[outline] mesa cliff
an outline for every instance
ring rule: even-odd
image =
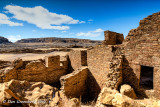
[[[47,38],[37,38],[23,39],[17,41],[17,43],[101,43],[101,41],[91,40],[87,39],[83,39],[69,38],[61,38],[53,37],[49,37]]]
[[[0,44],[5,43],[11,43],[8,39],[1,36],[0,37]]]

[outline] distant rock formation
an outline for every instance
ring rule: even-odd
[[[1,36],[0,37],[0,44],[5,43],[11,43],[8,39]]]
[[[87,39],[83,39],[69,38],[61,38],[53,37],[49,37],[47,38],[37,38],[23,39],[17,41],[17,43],[101,43],[101,41],[91,40]]]

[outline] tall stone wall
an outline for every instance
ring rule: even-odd
[[[119,90],[118,89],[120,84],[122,84],[122,78],[123,80],[122,75],[122,68],[123,60],[123,56],[119,55],[121,56],[115,56],[113,57],[111,62],[109,64],[109,70],[107,79],[106,83],[106,87],[113,89]]]
[[[160,23],[159,25],[160,19],[160,13],[156,13],[154,14],[149,16],[140,21],[139,26],[137,29],[133,29],[131,30],[126,38],[123,43],[123,52],[125,56],[123,66],[123,81],[130,84],[136,89],[139,87],[140,75],[141,69],[141,65],[154,67],[154,75],[153,79],[154,85],[153,87],[155,91],[155,96],[159,97],[160,96],[156,96],[160,94],[160,71]]]
[[[94,48],[87,51],[87,59],[88,67],[90,71],[89,80],[88,84],[90,84],[90,87],[94,87],[95,88],[91,88],[90,91],[91,92],[95,94],[94,96],[95,98],[97,97],[99,93],[102,88],[107,86],[113,88],[117,89],[118,87],[122,82],[122,65],[123,59],[120,46],[118,45],[99,45],[95,47]]]
[[[90,71],[100,87],[102,88],[104,86],[104,82],[107,80],[107,76],[109,69],[109,63],[112,59],[113,55],[112,51],[112,47],[111,46],[99,45],[95,47],[94,48],[87,51],[87,59],[88,67]]]

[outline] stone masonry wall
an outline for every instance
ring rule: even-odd
[[[100,45],[96,47],[95,47],[92,49],[88,50],[88,51],[87,55],[88,53],[87,61],[89,69],[92,74],[102,90],[103,86],[106,86],[106,83],[104,82],[108,81],[109,78],[109,71],[113,72],[114,71],[120,74],[120,77],[122,80],[121,76],[122,68],[121,70],[122,66],[122,62],[123,58],[122,59],[121,52],[119,46]],[[112,78],[116,79],[117,82],[119,77],[115,78],[113,78],[115,77]],[[115,74],[111,75],[110,75],[111,77]],[[111,65],[112,63],[112,67]],[[116,73],[115,75],[117,75]]]
[[[111,46],[99,45],[95,47],[94,48],[87,51],[87,59],[88,67],[90,71],[100,87],[101,88],[103,88],[104,84],[107,79],[107,77],[109,69],[109,63],[112,59],[113,55],[112,51],[112,47]]]
[[[70,58],[71,65],[74,71],[79,69],[83,66],[87,66],[87,50],[72,50],[71,52],[70,50],[69,56],[69,60]]]
[[[94,48],[87,51],[87,59],[88,67],[90,71],[90,78],[92,75],[92,79],[89,78],[90,81],[87,83],[90,84],[90,87],[94,87],[95,88],[90,88],[90,92],[94,93],[95,95],[94,94],[95,99],[97,97],[99,93],[102,88],[107,86],[112,88],[117,89],[118,87],[122,82],[122,65],[123,59],[120,46],[118,45],[101,45],[94,47]],[[93,80],[93,84],[92,82]]]
[[[60,78],[61,82],[62,88],[61,87],[62,90],[68,98],[77,98],[81,97],[86,93],[87,89],[87,79],[89,71],[88,68],[84,67],[82,68],[80,69],[82,70],[75,71],[67,75],[61,77],[61,80]]]
[[[115,56],[111,59],[113,60],[109,63],[109,71],[106,83],[106,87],[107,87],[118,90],[120,84],[122,84],[122,78],[123,80],[122,75],[122,70],[123,56],[119,55],[121,56]]]
[[[51,84],[59,81],[60,77],[66,74],[67,74],[68,62],[68,56],[62,56],[64,57],[60,59],[60,56],[58,55],[54,55],[56,56],[49,56],[45,58],[45,61],[40,59],[41,60],[29,61],[22,61],[22,59],[19,59],[13,62],[12,66],[2,69],[1,70],[1,82],[7,82],[11,80],[11,79],[22,80],[26,80],[32,82],[37,82],[41,81],[46,83]],[[64,60],[61,60],[62,59]]]
[[[123,69],[123,81],[130,84],[136,89],[139,87],[140,75],[141,69],[141,65],[154,67],[154,75],[153,79],[154,85],[153,87],[155,91],[155,96],[160,97],[156,95],[159,95],[160,93],[160,51],[160,13],[156,13],[154,14],[149,16],[140,21],[139,26],[137,29],[133,29],[131,30],[126,38],[123,43],[123,52],[125,56],[124,60]]]
[[[110,31],[104,31],[105,40],[103,42],[104,45],[112,45],[121,44],[123,42],[124,38],[123,34],[118,33]]]

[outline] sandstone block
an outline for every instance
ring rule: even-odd
[[[98,99],[96,103],[96,107],[100,107],[103,106],[101,107],[105,106],[104,107],[108,106],[119,107],[141,107],[141,104],[139,103],[137,103],[137,101],[128,97],[124,95],[123,95],[116,90],[109,88],[105,88],[107,87],[103,88],[101,92],[98,97]]]
[[[103,44],[108,45],[112,45],[121,44],[123,42],[124,38],[123,34],[118,33],[110,31],[104,31],[105,39],[103,42]]]
[[[118,93],[118,91],[117,90],[113,90],[110,88],[105,88],[107,87],[103,88],[101,92],[98,97],[97,101],[105,105],[112,105],[112,101],[114,98],[114,94]]]
[[[46,67],[57,68],[60,66],[60,56],[58,55],[54,55],[56,56],[49,56],[45,57],[45,61]]]
[[[123,95],[125,95],[131,98],[136,99],[137,98],[135,93],[133,89],[130,85],[126,84],[125,84],[123,85],[122,85],[120,89],[120,93]]]
[[[4,89],[3,87],[3,93],[6,93],[14,98],[20,102],[32,102],[30,103],[22,103],[24,107],[25,106],[41,106],[48,105],[49,103],[49,101],[51,101],[55,95],[52,94],[56,93],[57,89],[58,88],[55,88],[45,84],[46,83],[40,82],[32,82],[24,81],[12,80],[7,83],[6,84]],[[3,84],[5,84],[4,82]]]

